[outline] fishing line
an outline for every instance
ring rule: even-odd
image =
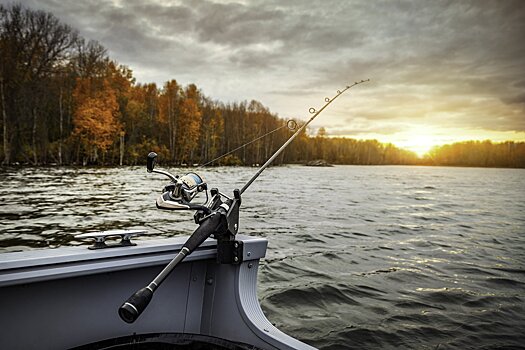
[[[244,144],[228,152],[197,167],[198,168],[204,167],[228,155],[249,145],[283,128],[287,127],[289,130],[294,131],[297,127],[297,123],[293,120],[288,120],[285,124],[275,129],[270,131],[264,135],[260,136],[255,139]]]
[[[318,110],[313,107],[309,109],[309,113],[314,115],[294,133],[265,163],[259,169],[252,177],[241,189],[239,194],[243,194],[246,189],[251,185],[264,170],[264,169],[270,165],[273,161],[300,133],[329,105],[337,98],[346,91],[355,86],[367,82],[371,80],[369,79],[356,82],[354,84],[347,86],[342,91],[338,90],[336,94],[333,98],[326,97],[325,100],[326,103]]]

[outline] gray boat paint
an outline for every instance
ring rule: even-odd
[[[127,324],[120,319],[117,312],[119,306],[129,293],[146,283],[166,265],[181,248],[187,237],[141,241],[135,246],[108,249],[90,250],[85,246],[0,254],[0,349],[66,349],[135,334],[168,333],[178,333],[214,337],[251,345],[263,349],[315,349],[277,330],[265,317],[257,299],[256,286],[259,261],[266,253],[267,239],[238,235],[236,239],[244,243],[243,263],[236,265],[216,263],[216,240],[207,240],[184,261],[165,281],[163,287],[158,290],[149,306],[135,323]]]

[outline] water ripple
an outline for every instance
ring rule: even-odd
[[[280,329],[321,349],[372,349],[383,348],[422,349],[518,349],[525,343],[525,169],[486,169],[474,168],[337,166],[329,168],[285,166],[270,168],[244,193],[240,224],[242,233],[268,238],[269,246],[266,258],[260,264],[259,295],[264,312]],[[155,207],[155,199],[166,182],[164,178],[147,174],[141,166],[115,168],[0,168],[0,252],[86,244],[73,238],[73,234],[118,228],[145,229],[153,235],[165,237],[190,233],[195,228],[191,213],[158,211]],[[203,171],[210,184],[226,192],[239,187],[255,172],[253,168],[210,168]],[[177,174],[189,169],[169,169]]]

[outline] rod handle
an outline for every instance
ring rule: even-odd
[[[128,323],[133,323],[141,314],[147,306],[151,300],[153,295],[153,291],[148,287],[144,287],[136,292],[131,296],[120,307],[118,311],[119,315],[121,319]]]
[[[216,232],[218,228],[221,223],[221,216],[219,212],[214,212],[198,227],[188,239],[183,246],[189,250],[188,255],[192,252],[198,247],[212,234]]]

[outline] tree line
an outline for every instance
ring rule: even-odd
[[[450,166],[496,167],[508,167],[525,168],[525,142],[514,142],[510,141],[499,143],[493,143],[488,140],[483,141],[468,141],[445,145],[432,148],[425,157],[422,163],[424,164]]]
[[[136,83],[131,69],[108,57],[106,49],[96,41],[88,41],[81,37],[76,30],[61,22],[51,13],[29,9],[17,4],[5,6],[0,4],[0,102],[2,146],[0,152],[1,164],[118,165],[143,164],[148,151],[155,151],[161,155],[163,162],[175,165],[206,163],[243,145],[248,145],[212,163],[214,165],[247,165],[262,164],[294,132],[286,127],[287,123],[258,101],[223,103],[205,96],[195,84],[184,86],[171,79],[161,86]],[[358,140],[347,138],[330,138],[322,127],[314,137],[303,131],[275,162],[280,163],[301,163],[320,158],[335,164],[417,164],[507,166],[523,166],[523,143],[507,143],[503,146],[489,143],[473,143],[467,147],[452,145],[434,149],[430,158],[421,159],[411,152],[373,140]],[[472,155],[480,152],[491,155],[484,158]]]

